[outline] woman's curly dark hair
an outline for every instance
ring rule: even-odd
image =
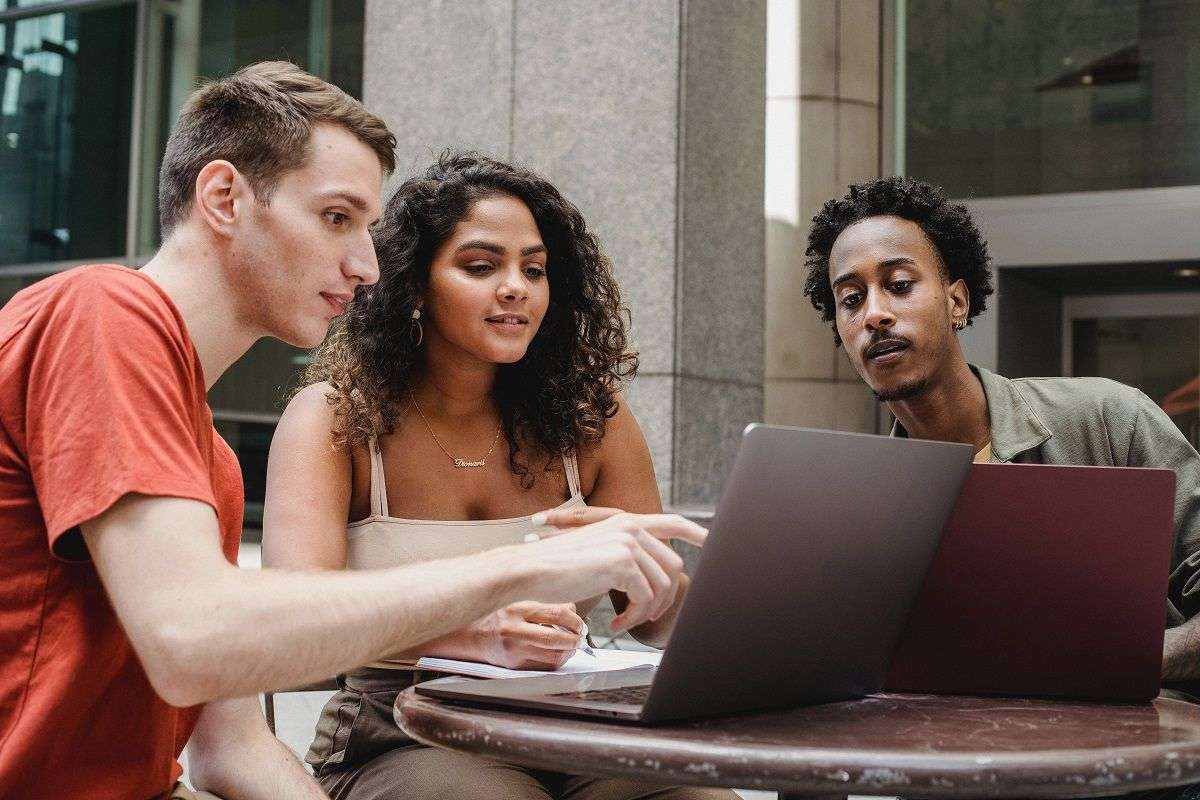
[[[804,291],[824,320],[832,324],[836,345],[842,344],[835,322],[836,304],[829,277],[830,254],[836,240],[847,227],[863,219],[878,216],[895,216],[917,223],[929,238],[940,256],[949,281],[964,280],[969,292],[968,321],[985,310],[987,298],[993,291],[986,243],[965,206],[949,203],[942,190],[927,183],[907,177],[892,176],[878,178],[850,186],[847,196],[826,202],[819,213],[814,216],[806,250],[808,273]]]
[[[303,376],[302,386],[326,380],[334,389],[330,399],[339,421],[333,440],[347,445],[365,444],[370,437],[393,432],[408,400],[411,385],[423,367],[422,351],[411,334],[412,312],[423,300],[434,255],[477,200],[505,194],[523,202],[532,214],[548,253],[549,304],[542,322],[525,355],[517,363],[500,365],[493,390],[510,450],[509,465],[528,487],[534,480],[519,454],[526,444],[547,457],[547,470],[558,456],[599,441],[618,406],[615,397],[621,380],[636,374],[638,355],[628,350],[624,310],[610,264],[577,208],[543,177],[527,169],[511,166],[475,152],[445,150],[423,175],[406,180],[388,202],[374,236],[381,278],[374,286],[360,286],[346,314],[339,318]]]

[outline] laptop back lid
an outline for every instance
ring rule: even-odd
[[[936,549],[942,529],[970,465],[972,448],[966,445],[751,424],[746,431],[688,593],[642,712],[648,722],[814,703],[859,696],[880,689],[892,651]]]
[[[1105,467],[976,464],[971,469],[892,664],[886,687],[898,691],[1058,696],[1113,700],[1147,700],[1159,691],[1168,571],[1172,544],[1175,475],[1171,470]]]

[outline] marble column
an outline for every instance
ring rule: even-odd
[[[399,175],[421,168],[443,146],[471,146],[542,171],[581,209],[611,258],[632,318],[632,339],[641,357],[641,371],[626,392],[649,442],[664,502],[681,507],[714,503],[743,426],[763,416],[764,223],[762,214],[766,0],[729,3],[718,0],[627,0],[623,2],[488,0],[473,3],[367,0],[364,99],[397,131]]]

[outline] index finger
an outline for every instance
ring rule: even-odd
[[[549,526],[557,528],[572,528],[599,522],[624,512],[620,509],[597,506],[585,506],[567,509],[556,509],[543,512],[534,515],[531,521],[535,526]],[[550,531],[544,535],[553,536],[555,532]]]
[[[631,522],[658,539],[680,539],[701,548],[708,534],[707,529],[676,514],[645,514],[631,516]]]

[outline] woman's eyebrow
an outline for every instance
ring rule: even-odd
[[[466,250],[479,249],[484,250],[499,255],[503,255],[507,252],[504,247],[493,242],[485,240],[478,239],[468,241],[463,243],[456,248],[456,252],[461,252]],[[536,253],[547,252],[547,249],[544,244],[538,244],[523,248],[520,252],[520,256],[528,256]]]
[[[507,251],[502,246],[485,240],[471,240],[461,244],[456,248],[456,252],[460,252],[473,249],[479,249],[491,252],[497,255],[502,255]]]

